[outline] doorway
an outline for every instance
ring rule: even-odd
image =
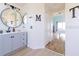
[[[51,41],[47,44],[47,48],[51,50],[59,53],[64,55],[65,53],[65,24],[66,26],[65,22],[65,18],[64,11],[60,12],[59,12],[55,14],[54,15],[52,21],[53,27],[52,25],[53,31],[52,29],[53,34],[53,38],[52,41]]]

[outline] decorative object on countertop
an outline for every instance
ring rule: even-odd
[[[15,28],[13,28],[13,32],[15,32]]]
[[[8,30],[6,30],[7,33],[11,32],[10,27],[8,27]]]

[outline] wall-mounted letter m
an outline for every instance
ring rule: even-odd
[[[36,21],[41,21],[41,15],[36,15]]]

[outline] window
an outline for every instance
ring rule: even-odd
[[[65,24],[66,26],[65,22],[58,22],[58,26],[57,27],[59,35],[58,37],[64,38],[62,39],[65,40]]]
[[[65,22],[58,22],[58,31],[61,30],[65,30]]]

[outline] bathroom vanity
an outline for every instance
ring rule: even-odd
[[[0,16],[1,14],[0,21],[0,56],[3,55],[1,56],[6,55],[12,54],[10,53],[13,52],[13,54],[15,50],[15,52],[18,51],[20,49],[25,48],[23,47],[27,47],[27,32],[23,30],[25,29],[21,26],[23,26],[23,21],[22,16],[20,12],[20,10],[18,10],[15,8],[13,8],[9,6],[9,4],[2,4],[0,6]],[[7,5],[10,7],[7,7],[6,7],[6,5]],[[22,28],[22,32],[21,30]]]
[[[14,32],[10,33],[6,33],[0,34],[0,57],[2,55],[6,55],[13,51],[17,50],[24,47],[27,47],[27,33],[25,32]]]

